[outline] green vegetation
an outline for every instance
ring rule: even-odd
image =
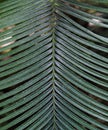
[[[0,2],[0,130],[108,130],[108,7],[107,9],[108,0],[5,0]]]

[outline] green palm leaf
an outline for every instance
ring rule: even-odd
[[[0,1],[0,130],[102,130],[108,130],[108,39],[101,34],[97,34],[84,26],[83,23],[92,23],[96,26],[108,29],[108,19],[97,16],[94,14],[90,14],[89,11],[104,13],[108,12],[107,6],[108,2],[107,0],[90,0],[87,2],[84,0],[16,0],[18,1],[9,0]],[[99,22],[95,21],[94,19],[98,19],[103,22]]]

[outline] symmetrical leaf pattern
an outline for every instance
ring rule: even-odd
[[[84,0],[16,0],[1,0],[0,3],[0,130],[108,130],[108,41],[107,37],[93,31],[88,27],[91,23],[99,28],[103,28],[107,30],[108,26],[108,19],[96,15],[88,12],[92,11],[102,13],[107,13],[108,11],[107,7],[108,1],[106,0],[91,0],[87,2]],[[96,22],[97,18],[102,22]]]

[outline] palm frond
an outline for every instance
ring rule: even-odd
[[[88,24],[91,23],[97,27],[108,29],[108,19],[99,16],[95,16],[95,13],[89,13],[92,11],[102,13],[107,13],[108,11],[107,7],[108,1],[106,0],[90,0],[87,2],[84,0],[16,0],[18,1],[10,0],[0,1],[0,130],[76,130],[108,130],[108,41],[107,37],[95,32],[88,28]],[[97,19],[103,22],[96,22]]]

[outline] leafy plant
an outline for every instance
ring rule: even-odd
[[[107,37],[108,19],[102,17],[104,13],[107,14],[108,10],[107,8],[108,0],[92,0],[87,2],[82,0],[33,0],[4,0],[0,2],[0,130],[108,130],[108,41]],[[106,35],[102,34],[104,30]]]

